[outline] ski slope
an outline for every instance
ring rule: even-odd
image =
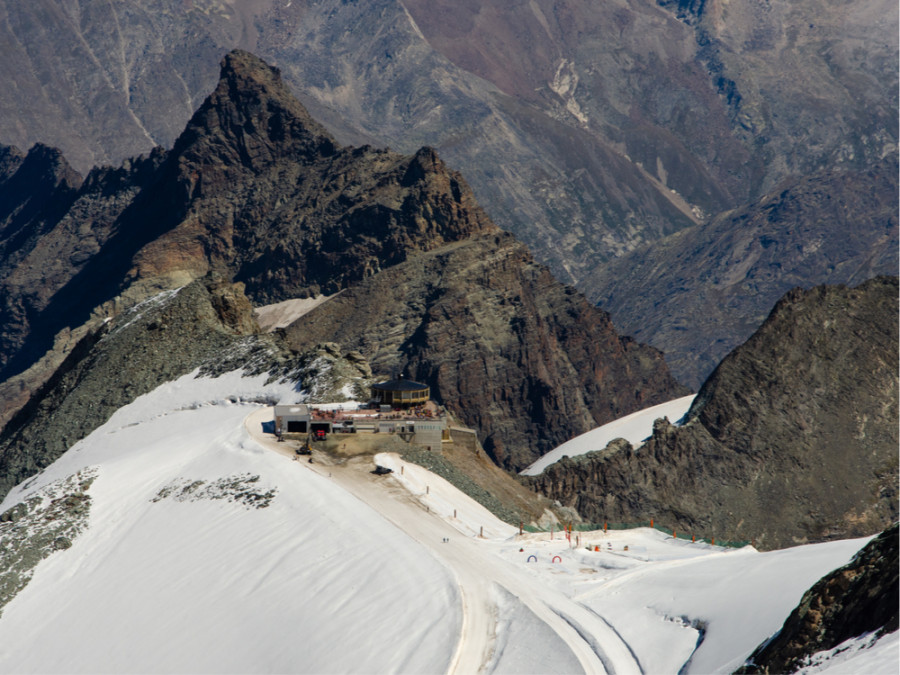
[[[373,476],[371,458],[335,465],[297,461],[287,448],[262,432],[262,422],[272,418],[270,403],[298,395],[290,389],[233,374],[216,379],[187,376],[136,400],[36,477],[17,487],[0,506],[0,513],[27,499],[35,500],[78,472],[94,472],[87,526],[65,550],[56,551],[36,566],[32,580],[4,607],[0,616],[0,673],[114,673],[293,672],[304,673],[571,673],[697,673],[730,672],[765,638],[775,632],[806,589],[822,575],[847,562],[866,540],[843,541],[764,553],[676,541],[654,530],[581,533],[571,542],[556,533],[519,534],[437,476],[394,455],[379,455],[378,463],[395,469],[389,476]],[[822,663],[822,668],[865,666],[865,672],[897,672],[896,635],[869,648],[849,649]]]
[[[692,394],[638,411],[586,432],[558,446],[541,457],[528,467],[520,472],[521,475],[539,475],[545,468],[566,456],[573,457],[605,448],[608,443],[617,438],[623,438],[628,441],[635,447],[639,447],[652,434],[653,424],[656,419],[667,417],[672,424],[678,422],[688,411],[696,395]]]

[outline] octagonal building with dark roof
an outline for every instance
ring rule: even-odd
[[[424,404],[430,399],[430,389],[428,385],[413,381],[401,375],[394,379],[372,385],[372,399],[380,404],[402,407]]]

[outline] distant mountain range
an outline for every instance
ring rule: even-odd
[[[387,145],[410,155],[423,145],[434,146],[451,166],[462,171],[496,224],[518,236],[563,282],[574,283],[592,298],[604,295],[593,279],[605,262],[730,209],[745,207],[810,176],[837,169],[855,172],[862,183],[869,168],[886,158],[897,161],[898,6],[889,0],[831,4],[815,1],[731,6],[705,1],[625,0],[614,5],[542,0],[487,4],[473,1],[415,0],[252,2],[141,0],[121,9],[100,0],[0,2],[0,38],[7,47],[0,87],[11,94],[0,101],[0,142],[27,148],[37,141],[61,148],[79,172],[148,152],[155,145],[170,146],[215,83],[220,56],[234,47],[249,49],[281,68],[287,82],[341,143]],[[807,283],[840,283],[826,274]],[[896,185],[885,199],[896,201]],[[722,353],[703,357],[714,363]]]

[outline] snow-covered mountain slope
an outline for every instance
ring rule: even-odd
[[[453,654],[461,618],[458,593],[451,574],[416,543],[353,496],[312,471],[298,471],[290,461],[251,442],[242,420],[255,408],[235,402],[241,397],[276,393],[262,386],[262,380],[227,377],[216,380],[184,378],[136,400],[35,479],[13,491],[0,509],[5,509],[82,470],[97,472],[87,493],[92,501],[87,529],[68,548],[41,562],[30,584],[4,608],[0,626],[0,672],[345,672],[380,671],[432,672],[442,670]]]
[[[390,476],[372,476],[372,459],[337,464],[293,462],[288,448],[263,433],[261,422],[271,418],[268,403],[298,396],[290,387],[232,373],[216,379],[185,376],[135,400],[37,476],[14,489],[0,507],[12,519],[0,523],[0,539],[37,531],[43,513],[72,504],[61,518],[73,524],[64,534],[54,534],[43,561],[27,555],[12,561],[0,547],[0,590],[16,570],[28,581],[3,608],[0,617],[0,672],[583,672],[680,672],[730,672],[766,637],[776,631],[806,589],[823,574],[847,562],[866,540],[835,542],[766,553],[675,541],[654,530],[578,533],[569,541],[558,532],[520,535],[433,474],[389,454],[376,460],[395,469]],[[859,655],[881,654],[892,648],[891,637]]]
[[[686,414],[695,397],[693,394],[640,410],[600,426],[563,443],[544,455],[520,473],[522,475],[538,475],[548,466],[558,461],[564,456],[574,457],[589,452],[603,449],[611,441],[616,438],[624,438],[637,448],[652,434],[653,423],[656,419],[666,417],[674,424]]]

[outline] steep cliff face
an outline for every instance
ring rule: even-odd
[[[25,271],[30,263],[29,256],[39,244],[41,237],[47,234],[71,206],[82,179],[66,162],[59,151],[37,144],[24,156],[16,147],[0,146],[0,326],[0,371],[4,367],[10,353],[21,346],[28,329],[30,307],[23,297],[25,293],[41,293],[40,284],[34,283],[35,271]],[[14,279],[17,274],[21,280]]]
[[[755,335],[726,358],[700,390],[683,428],[658,420],[652,438],[637,450],[625,442],[613,443],[604,450],[553,464],[531,483],[545,495],[576,507],[586,519],[620,521],[655,519],[683,531],[732,540],[754,540],[760,548],[776,548],[806,542],[872,534],[897,519],[898,371],[897,279],[882,277],[852,289],[840,286],[791,291],[776,307]]]
[[[524,246],[506,233],[487,233],[419,255],[363,281],[314,309],[286,329],[287,342],[299,350],[331,336],[340,336],[342,343],[363,353],[381,375],[403,372],[432,386],[433,395],[478,432],[486,451],[504,468],[519,470],[559,443],[593,427],[643,407],[674,398],[686,391],[669,376],[660,352],[618,336],[606,314],[592,307],[580,293],[557,282],[545,267],[536,264]]]
[[[889,633],[898,630],[898,613],[900,609],[898,577],[900,558],[898,528],[896,524],[883,532],[860,551],[849,564],[824,577],[805,593],[800,603],[787,619],[779,632],[754,652],[738,673],[793,673],[804,665],[804,659],[818,652],[829,650],[852,638],[875,632]]]
[[[16,266],[36,241],[70,207],[76,193],[82,182],[81,176],[69,166],[59,150],[38,144],[24,156],[16,147],[0,146],[0,259],[3,269]]]
[[[880,274],[898,273],[897,162],[895,154],[864,170],[830,169],[786,184],[752,204],[721,215],[704,224],[692,227],[598,268],[587,283],[593,290],[588,296],[611,314],[616,325],[623,331],[664,351],[669,365],[680,381],[698,388],[725,355],[748,338],[758,328],[778,298],[795,286],[810,287],[820,283],[855,285]]]
[[[103,265],[94,265],[95,256],[119,236],[129,236],[128,211],[140,191],[154,180],[165,156],[161,150],[127,162],[117,169],[105,167],[93,170],[84,181],[67,165],[57,150],[35,146],[8,177],[0,182],[0,199],[4,204],[0,223],[0,381],[23,370],[46,352],[58,332],[66,328],[74,329],[83,324],[98,298],[86,275],[111,281],[105,292],[117,289],[115,260],[107,259]]]

